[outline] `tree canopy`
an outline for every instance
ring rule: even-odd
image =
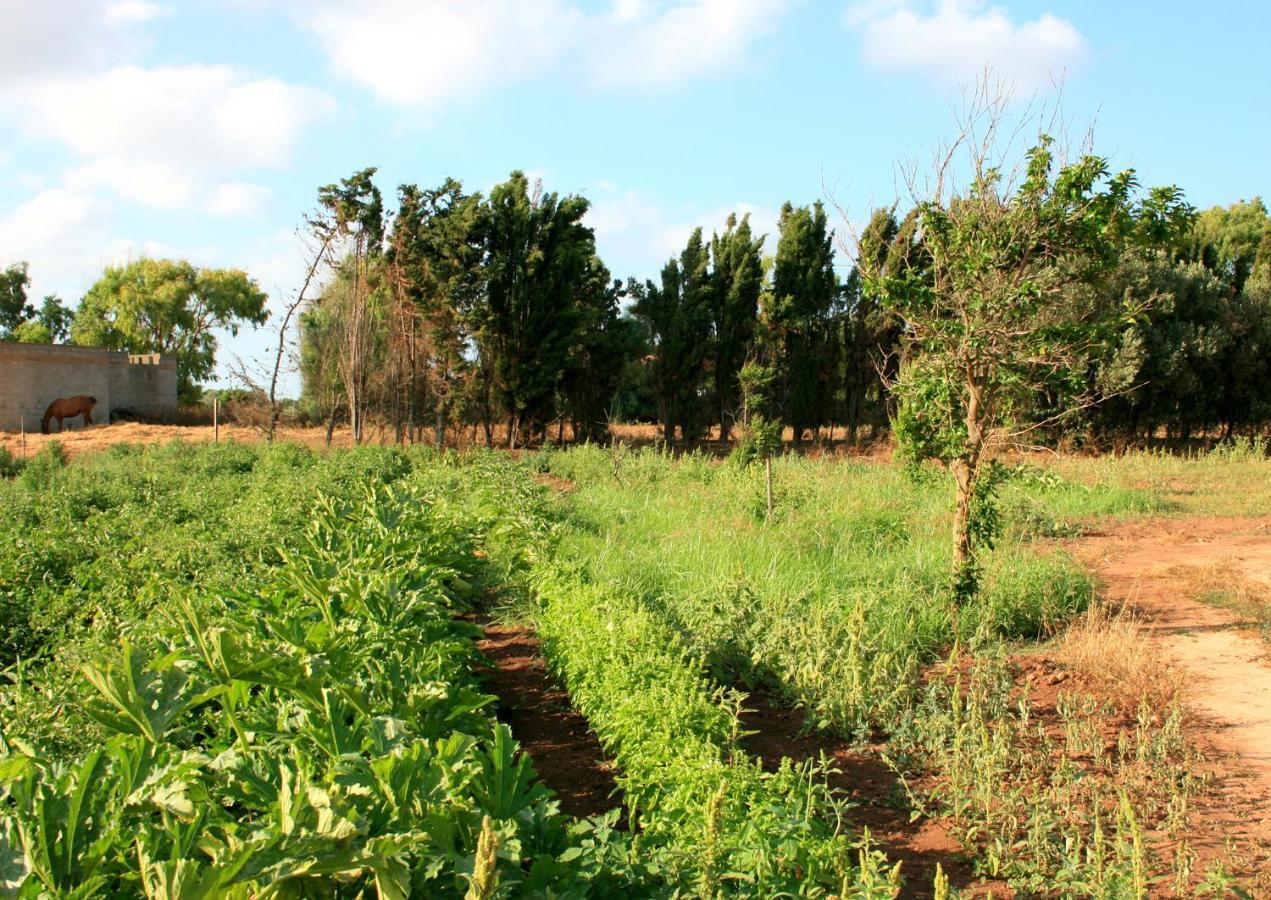
[[[1126,322],[1143,311],[1131,296],[1097,304],[1083,288],[1107,278],[1128,246],[1171,242],[1190,225],[1191,211],[1176,188],[1159,188],[1139,196],[1133,170],[1112,173],[1105,158],[1088,153],[1064,165],[1057,164],[1051,138],[1043,134],[1023,158],[1018,183],[984,150],[991,142],[975,145],[971,180],[963,190],[947,190],[939,180],[932,195],[917,204],[917,219],[921,258],[895,263],[874,244],[862,244],[858,253],[865,285],[903,319],[914,359],[899,375],[897,436],[912,461],[934,458],[947,464],[958,486],[953,550],[959,597],[975,590],[977,546],[992,539],[984,524],[992,497],[992,478],[982,478],[995,451],[1030,432],[1039,397],[1049,388],[1065,394],[1067,408],[1079,407],[1089,362]]]
[[[213,373],[218,346],[217,329],[223,329],[236,336],[242,324],[263,324],[268,317],[265,292],[242,270],[198,268],[185,261],[143,258],[122,266],[110,266],[85,295],[75,315],[71,331],[72,341],[83,346],[99,346],[135,353],[168,353],[176,358],[179,394],[183,402],[195,402],[201,394],[196,384]]]

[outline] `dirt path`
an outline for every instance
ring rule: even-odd
[[[1271,647],[1237,613],[1201,602],[1199,598],[1216,587],[1266,598],[1271,587],[1271,516],[1240,519],[1204,518],[1147,520],[1105,528],[1071,544],[1070,549],[1097,573],[1107,598],[1133,612],[1167,658],[1187,676],[1186,702],[1204,721],[1212,748],[1222,754],[1234,754],[1271,797]],[[1264,818],[1271,820],[1271,808],[1264,807]]]
[[[535,634],[530,628],[485,623],[484,636],[476,645],[494,664],[481,672],[487,690],[498,698],[497,717],[509,726],[523,750],[530,755],[539,778],[558,795],[563,812],[580,817],[597,815],[622,805],[613,767],[584,717],[570,706],[567,693],[558,687],[548,672]]]

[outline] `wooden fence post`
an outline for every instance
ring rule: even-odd
[[[214,443],[219,443],[219,399],[218,395],[214,395],[213,402]]]

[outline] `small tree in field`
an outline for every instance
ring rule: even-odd
[[[772,457],[781,450],[781,422],[770,415],[770,399],[776,377],[775,369],[753,357],[741,367],[737,376],[743,403],[743,434],[733,453],[745,464],[758,459],[764,463],[766,509],[765,520],[771,520],[774,510]]]
[[[972,595],[978,586],[977,549],[991,541],[992,459],[1001,448],[1018,443],[1040,423],[1030,414],[1043,389],[1064,391],[1073,410],[1089,403],[1082,384],[1090,356],[1123,323],[1139,311],[1124,303],[1099,302],[1087,286],[1095,283],[1113,266],[1127,243],[1163,240],[1187,221],[1191,212],[1176,188],[1159,188],[1139,197],[1133,170],[1111,174],[1106,159],[1087,152],[1068,162],[1057,161],[1053,138],[1042,132],[1012,168],[1002,162],[1013,140],[1002,130],[1006,99],[980,87],[956,139],[937,157],[929,186],[924,190],[910,177],[918,224],[913,265],[880,265],[890,254],[871,244],[869,230],[858,239],[857,256],[864,288],[902,318],[911,356],[894,387],[899,404],[895,427],[899,445],[912,462],[935,458],[947,466],[957,484],[954,527],[955,605]],[[966,181],[955,185],[954,168],[965,158]]]

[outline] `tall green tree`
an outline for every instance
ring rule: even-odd
[[[399,187],[399,208],[388,243],[387,256],[396,305],[391,346],[393,366],[400,394],[405,395],[409,426],[413,425],[416,407],[422,402],[430,411],[436,446],[443,443],[446,425],[472,371],[466,351],[470,336],[469,320],[480,301],[484,288],[482,257],[480,196],[466,194],[459,182],[448,178],[438,188],[422,190],[413,184]]]
[[[659,285],[647,280],[643,286],[633,284],[630,289],[636,299],[631,311],[647,327],[653,349],[649,363],[664,439],[668,445],[674,444],[676,427],[685,443],[700,435],[704,418],[702,391],[710,349],[713,287],[709,271],[709,250],[699,228],[694,230],[678,259],[671,259],[662,270]]]
[[[577,288],[576,299],[580,312],[576,344],[568,359],[561,386],[564,411],[570,421],[574,438],[581,441],[604,442],[609,438],[608,426],[629,362],[637,358],[643,346],[639,330],[632,321],[620,316],[620,302],[626,292],[621,281],[616,281],[598,257],[593,257]]]
[[[1111,270],[1127,245],[1168,239],[1184,227],[1192,213],[1175,188],[1161,188],[1139,199],[1133,171],[1111,174],[1105,158],[1087,154],[1064,166],[1057,165],[1051,139],[1043,134],[1021,163],[1017,186],[1006,174],[1013,169],[989,155],[1000,120],[991,106],[972,122],[987,120],[985,135],[966,130],[949,154],[970,152],[970,181],[959,191],[947,182],[948,168],[937,169],[932,193],[918,205],[919,237],[928,264],[890,271],[874,262],[868,247],[857,248],[865,284],[905,321],[916,357],[901,375],[897,434],[912,459],[935,458],[944,461],[956,480],[956,505],[953,534],[956,599],[961,602],[977,588],[977,551],[990,537],[993,478],[984,476],[996,451],[1026,430],[1042,386],[1068,382],[1079,393],[1091,357],[1136,309],[1091,303],[1074,285],[1097,283]]]
[[[723,235],[713,235],[711,243],[712,266],[710,295],[713,331],[711,349],[715,401],[721,440],[728,441],[732,423],[737,414],[740,395],[738,377],[754,334],[764,276],[761,254],[764,236],[753,237],[748,214],[739,221],[730,213]]]
[[[1226,207],[1215,206],[1199,214],[1190,233],[1185,256],[1191,261],[1200,263],[1225,281],[1233,295],[1242,292],[1248,279],[1260,265],[1271,265],[1271,219],[1264,203],[1259,197],[1247,202],[1242,201]]]
[[[894,412],[890,403],[890,387],[900,371],[903,323],[882,301],[881,297],[865,287],[858,266],[853,268],[843,288],[843,310],[842,323],[844,417],[850,439],[854,440],[871,395],[877,404],[872,416],[875,422],[888,420]],[[860,251],[869,257],[867,267],[897,276],[902,269],[922,264],[921,248],[916,240],[918,217],[914,211],[898,222],[893,208],[877,209],[860,237]]]
[[[792,427],[796,444],[808,429],[815,429],[828,420],[830,404],[837,388],[837,343],[833,332],[840,292],[834,268],[833,237],[823,205],[819,201],[811,207],[795,207],[787,202],[780,211],[778,244],[774,260],[770,303],[764,314],[777,340],[776,368],[784,423]]]
[[[318,193],[319,208],[325,213],[309,222],[319,239],[330,246],[339,243],[344,250],[333,255],[337,277],[325,302],[339,304],[339,310],[332,320],[336,330],[340,376],[347,396],[346,409],[355,443],[362,443],[370,402],[370,381],[377,338],[376,319],[383,312],[376,291],[383,286],[382,269],[378,264],[384,249],[384,217],[381,193],[372,180],[377,170],[371,166],[337,182],[320,187]]]
[[[1221,320],[1228,339],[1228,347],[1218,371],[1214,412],[1229,435],[1234,428],[1266,422],[1267,397],[1271,387],[1268,375],[1270,347],[1268,340],[1268,280],[1271,276],[1271,218],[1260,198],[1226,207],[1213,207],[1199,215],[1191,232],[1190,258],[1202,264],[1222,282],[1226,293]]]
[[[487,381],[507,419],[509,444],[533,440],[555,416],[557,396],[585,317],[578,301],[579,287],[586,280],[595,251],[594,232],[582,222],[589,205],[585,198],[532,191],[523,172],[514,171],[508,180],[492,188],[481,225],[484,249],[484,302],[473,313],[474,332]]]
[[[0,274],[0,339],[5,339],[18,327],[33,316],[35,311],[28,301],[28,289],[30,285],[29,268],[27,262],[19,262],[8,265]]]
[[[57,295],[46,295],[39,310],[35,315],[35,319],[48,334],[50,343],[63,343],[70,335],[74,317],[74,311],[65,305]]]
[[[267,320],[266,293],[242,270],[198,268],[185,261],[142,258],[123,266],[110,266],[83,298],[73,321],[71,336],[74,343],[87,346],[102,346],[127,352],[172,354],[176,359],[179,395],[182,402],[197,402],[200,394],[197,383],[213,373],[218,345],[216,330],[226,330],[235,337],[243,324],[261,325]]]

